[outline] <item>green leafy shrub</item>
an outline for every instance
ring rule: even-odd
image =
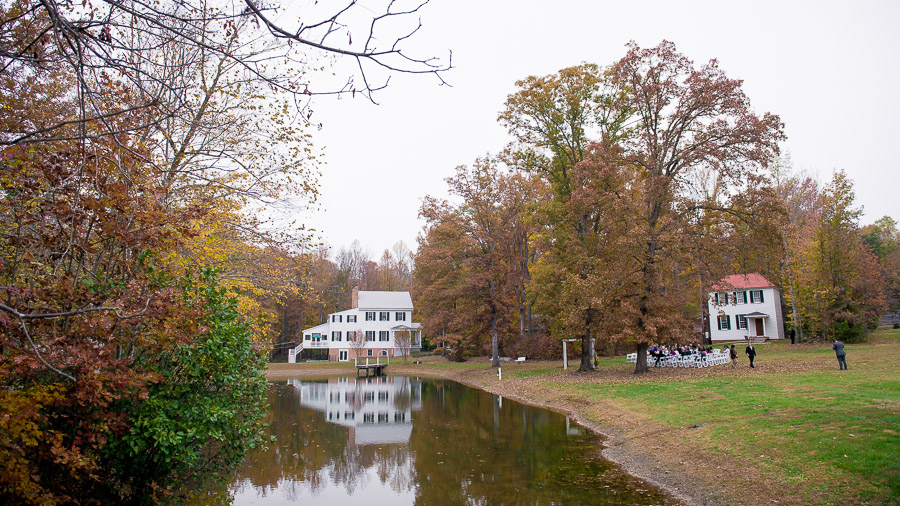
[[[206,315],[201,324],[202,331],[193,342],[177,346],[166,355],[149,358],[146,365],[158,375],[158,381],[149,385],[146,399],[141,403],[127,406],[131,429],[115,444],[111,445],[111,458],[123,491],[139,502],[154,502],[171,497],[189,486],[225,475],[242,460],[247,450],[263,444],[262,423],[266,410],[265,356],[253,349],[247,323],[239,318],[235,300],[216,284],[214,271],[208,269],[199,280],[186,279],[185,292],[188,304],[204,306]]]

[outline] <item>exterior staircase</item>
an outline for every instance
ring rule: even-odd
[[[296,363],[296,358],[300,355],[304,348],[302,340],[295,348],[288,350],[288,363]]]

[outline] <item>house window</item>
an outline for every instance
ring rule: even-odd
[[[312,337],[308,334],[306,335],[304,335],[304,340],[305,340],[309,341],[311,338]]]
[[[388,354],[387,350],[381,350],[381,356],[385,357],[389,355]]]
[[[406,418],[406,413],[404,412],[398,412],[394,413],[394,422],[400,423],[405,422]]]
[[[351,420],[355,419],[355,412],[349,411],[345,411],[344,414],[344,420]]]
[[[355,323],[357,320],[357,316],[355,315],[348,315],[347,320],[348,323]]]
[[[374,341],[375,339],[375,331],[365,331],[366,339],[366,341]]]
[[[374,402],[375,397],[375,393],[373,392],[365,392],[364,395],[364,401],[367,402]]]
[[[718,330],[731,330],[730,318],[729,315],[722,314],[718,316]]]
[[[746,292],[740,291],[735,293],[736,303],[739,304],[745,304],[746,302]]]
[[[375,312],[373,311],[369,312],[368,310],[365,314],[365,321],[375,321]]]
[[[379,313],[379,321],[389,321],[389,313],[388,311],[384,311]]]
[[[737,322],[737,328],[740,329],[748,329],[748,325],[746,317],[743,315],[738,315],[736,316]]]
[[[364,413],[363,416],[363,423],[366,424],[373,424],[375,421],[375,414],[373,413]]]
[[[341,341],[342,339],[342,332],[340,331],[332,331],[332,341]]]
[[[379,331],[379,341],[389,341],[389,331]]]
[[[379,412],[378,415],[378,423],[388,423],[389,419],[388,413],[386,412]]]
[[[728,294],[723,292],[719,293],[718,291],[716,294],[715,292],[715,301],[716,305],[726,305],[728,302]]]
[[[372,357],[373,355],[373,350],[371,349],[367,349],[367,355],[368,357]]]
[[[763,290],[753,290],[749,292],[750,294],[750,302],[753,303],[760,303],[764,302],[763,294]]]
[[[395,315],[395,320],[398,321],[406,321],[406,313],[404,312],[396,312]]]
[[[387,402],[389,397],[388,392],[378,392],[378,402],[381,403],[385,403]]]

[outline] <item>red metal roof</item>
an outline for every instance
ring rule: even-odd
[[[719,281],[718,283],[712,286],[712,289],[717,290],[739,289],[762,288],[776,287],[770,281],[760,274],[755,273],[749,274],[738,274],[727,276]]]

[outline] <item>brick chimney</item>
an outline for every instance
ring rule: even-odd
[[[359,287],[358,286],[354,286],[352,290],[351,299],[351,308],[358,308]]]

